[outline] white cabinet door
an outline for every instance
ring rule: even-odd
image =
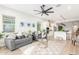
[[[66,32],[65,32],[58,31],[54,32],[54,39],[57,39],[62,40],[60,39],[66,40]]]

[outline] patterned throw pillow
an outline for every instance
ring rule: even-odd
[[[14,39],[17,39],[15,38],[16,36],[16,35],[12,33],[11,33],[7,35],[7,38]]]

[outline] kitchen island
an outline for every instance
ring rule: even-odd
[[[54,39],[62,40],[66,40],[67,38],[67,32],[61,31],[55,31],[54,34]]]

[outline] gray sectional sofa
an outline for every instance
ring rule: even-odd
[[[36,40],[44,38],[46,39],[46,34],[43,33],[43,37],[42,34],[35,34],[35,32],[31,34],[26,34],[28,35],[24,34],[20,35],[21,34],[17,35],[17,33],[12,33],[8,34],[8,37],[6,34],[6,37],[4,41],[5,41],[5,44],[6,48],[7,48],[12,51],[13,50],[14,50],[25,45],[29,44],[33,42],[33,40]],[[17,37],[18,37],[18,38],[17,39]]]
[[[19,39],[15,39],[9,38],[5,38],[5,45],[8,49],[12,51],[18,48],[28,44],[31,43],[32,43],[32,36],[30,36],[25,38]]]

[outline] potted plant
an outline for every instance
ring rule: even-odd
[[[4,33],[0,33],[0,47],[4,46],[3,34]]]
[[[0,33],[0,39],[3,38],[3,33]]]
[[[58,31],[64,31],[63,26],[58,26]]]

